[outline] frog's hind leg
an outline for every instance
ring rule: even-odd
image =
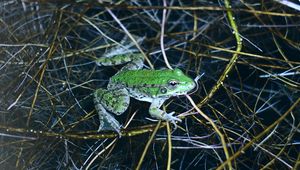
[[[128,64],[123,67],[122,70],[135,70],[140,69],[143,67],[144,59],[143,55],[139,53],[128,53],[124,54],[121,54],[110,56],[109,57],[104,55],[104,56],[99,58],[96,60],[96,64],[100,66],[111,66],[123,64],[128,63]]]
[[[130,56],[132,60],[121,69],[120,71],[127,70],[138,70],[143,68],[144,62],[144,56],[140,53],[133,53],[135,54],[130,54]]]
[[[125,112],[128,107],[130,100],[130,98],[127,90],[125,89],[120,89],[112,90],[114,89],[109,90],[101,89],[97,89],[94,94],[94,104],[95,102],[97,113],[98,111],[100,121],[100,125],[99,130],[114,130],[119,132],[120,128],[120,125],[118,121],[109,113],[106,110],[115,114],[119,115]]]
[[[128,92],[126,89],[111,89],[107,90],[103,89],[97,89],[95,92],[94,96],[97,103],[101,103],[105,109],[117,115],[119,115],[125,112],[129,105],[130,99]]]
[[[99,131],[106,130],[110,130],[115,131],[120,134],[120,130],[121,126],[117,120],[109,113],[105,110],[105,109],[100,103],[96,103],[96,100],[95,102],[95,107],[97,112],[98,112],[100,124],[98,130]]]

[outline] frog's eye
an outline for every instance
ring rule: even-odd
[[[168,82],[171,87],[175,87],[178,83],[179,85],[178,81],[174,80],[171,80]]]

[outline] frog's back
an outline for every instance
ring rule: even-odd
[[[158,85],[157,86],[165,84],[171,79],[175,79],[176,75],[173,70],[168,69],[160,70],[155,70],[144,69],[140,70],[129,70],[121,72],[111,78],[111,83],[119,83],[124,85],[128,87],[133,86],[143,86],[147,85],[152,86]]]

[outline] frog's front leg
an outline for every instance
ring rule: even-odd
[[[108,90],[99,88],[101,89],[97,89],[94,93],[94,100],[96,111],[97,111],[99,116],[100,124],[98,131],[105,130],[113,130],[119,133],[120,133],[120,127],[121,127],[118,121],[109,113],[107,111],[111,112],[117,115],[119,115],[125,112],[128,107],[130,100],[130,98],[127,90],[125,89],[112,89]]]
[[[164,111],[160,109],[159,109],[166,99],[153,99],[153,100],[150,106],[149,111],[150,115],[155,118],[168,121],[175,125],[176,125],[176,121],[182,122],[180,121],[182,120],[172,115],[176,112],[167,113]]]

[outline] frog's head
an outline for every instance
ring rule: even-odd
[[[190,91],[195,88],[196,84],[193,79],[192,79],[186,75],[179,69],[173,69],[175,70],[170,70],[168,78],[165,81],[165,86],[160,89],[161,96],[175,96],[187,94]]]

